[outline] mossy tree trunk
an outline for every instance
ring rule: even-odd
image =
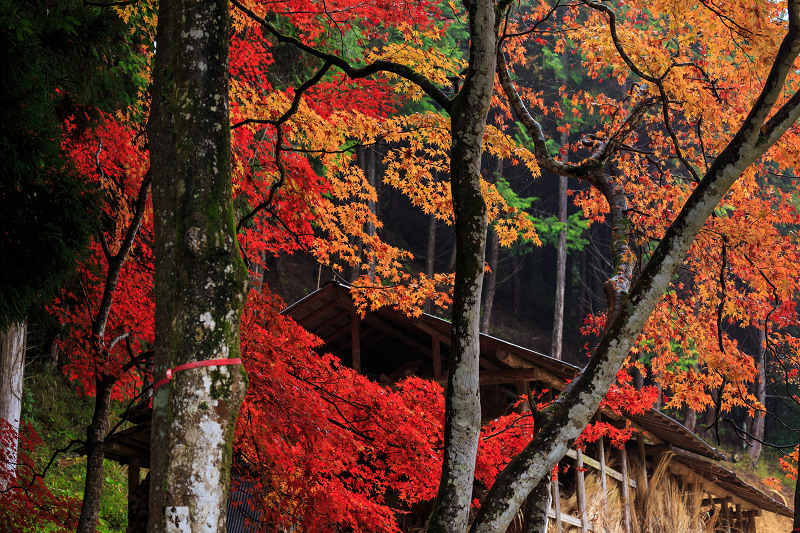
[[[155,383],[167,376],[167,370],[189,363],[206,361],[209,366],[195,366],[174,372],[170,381],[154,390],[149,532],[224,531],[233,431],[246,386],[246,374],[241,364],[228,364],[239,357],[239,324],[246,293],[247,272],[238,252],[231,192],[228,93],[228,58],[229,22],[227,0],[179,0],[160,4],[149,133],[155,226],[156,300]]]
[[[456,252],[451,344],[445,409],[446,413],[444,432],[444,459],[440,484],[428,528],[429,532],[462,532],[466,530],[470,506],[480,426],[479,369],[479,342],[480,308],[484,268],[487,221],[487,209],[481,192],[480,179],[483,134],[493,91],[498,29],[497,22],[508,3],[501,2],[496,6],[492,0],[474,0],[464,3],[468,6],[470,41],[470,68],[460,92],[453,100],[449,110],[451,122],[451,186],[455,218]]]

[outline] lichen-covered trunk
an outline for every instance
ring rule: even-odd
[[[428,527],[429,532],[461,533],[466,531],[471,500],[476,455],[480,428],[479,371],[479,333],[480,303],[483,279],[487,217],[486,207],[481,193],[480,174],[484,129],[493,90],[496,44],[495,6],[491,0],[475,0],[469,3],[470,51],[470,68],[461,91],[450,108],[452,144],[451,149],[451,185],[455,217],[456,253],[452,330],[446,403],[446,417],[444,433],[444,458],[441,481]]]
[[[18,438],[21,410],[21,402],[27,327],[25,321],[13,322],[0,332],[0,419],[4,420],[8,425],[0,425],[0,476],[0,490],[6,489],[6,482],[10,482],[16,475],[18,452]]]
[[[148,123],[155,223],[156,300],[155,379],[151,449],[150,532],[224,532],[233,429],[246,387],[246,375],[239,361],[239,322],[245,298],[247,272],[238,253],[231,193],[228,93],[228,2],[224,0],[180,0],[160,3],[154,73],[152,112]],[[169,369],[175,369],[170,381],[164,381]]]

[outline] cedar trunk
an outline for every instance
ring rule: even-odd
[[[0,490],[5,489],[5,480],[9,480],[16,476],[18,451],[18,438],[21,410],[21,402],[24,368],[24,363],[26,339],[26,322],[13,322],[0,332],[0,419],[5,420],[9,426],[0,426],[0,431],[8,430],[13,433],[6,435],[0,434],[0,442],[3,446],[3,452],[0,456]]]
[[[158,51],[155,59],[152,109],[148,128],[149,132],[155,227],[156,303],[155,382],[165,377],[167,370],[190,362],[205,361],[209,364],[174,372],[171,380],[154,391],[151,449],[150,532],[224,531],[233,431],[246,386],[246,375],[241,364],[223,364],[239,358],[239,324],[246,293],[247,272],[239,255],[231,193],[228,93],[228,54],[229,28],[228,1],[179,0],[160,3],[157,34]]]

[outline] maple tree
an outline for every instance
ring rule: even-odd
[[[772,345],[795,351],[796,242],[785,228],[796,223],[793,197],[763,179],[765,172],[795,168],[795,74],[798,6],[775,3],[736,8],[733,3],[717,8],[662,2],[625,2],[615,8],[597,2],[511,4],[472,0],[467,6],[414,2],[404,10],[383,3],[233,2],[230,65],[232,190],[238,210],[238,243],[252,266],[264,262],[267,255],[305,250],[340,273],[346,264],[364,273],[353,284],[356,303],[363,308],[389,304],[415,314],[427,298],[447,305],[452,282],[454,330],[446,405],[437,386],[411,379],[388,391],[312,350],[317,341],[278,314],[280,303],[269,294],[253,295],[244,312],[243,359],[252,383],[235,436],[237,449],[258,471],[263,507],[274,524],[312,528],[396,529],[393,512],[439,495],[429,530],[466,531],[474,477],[491,488],[471,526],[474,531],[503,531],[523,500],[549,472],[574,439],[592,440],[611,429],[588,423],[610,386],[609,406],[645,406],[654,400],[654,390],[634,391],[627,372],[617,373],[630,353],[648,352],[655,377],[670,393],[670,405],[709,406],[715,388],[720,407],[759,407],[746,390],[757,374],[751,357],[737,346],[734,327],[761,327]],[[532,221],[513,210],[498,189],[480,178],[483,150],[501,158],[583,180],[591,186],[575,198],[588,218],[612,225],[614,271],[607,285],[609,311],[589,319],[585,329],[602,336],[583,375],[551,406],[538,405],[535,433],[528,416],[512,415],[480,429],[477,378],[477,324],[487,220],[494,220],[500,241],[507,244],[521,234],[535,240]],[[86,334],[69,337],[70,371],[99,400],[129,394],[142,383],[131,350],[153,347],[151,252],[140,237],[136,246],[125,236],[136,217],[131,200],[146,193],[144,155],[126,126],[111,118],[74,147],[74,159],[120,200],[105,212],[111,222],[80,273],[86,295],[61,295],[62,318]],[[388,142],[384,179],[427,213],[455,225],[458,244],[455,276],[412,274],[402,268],[412,257],[368,229],[382,224],[368,204],[377,194],[349,150],[381,140]],[[571,35],[591,77],[616,79],[626,89],[607,94],[562,89],[570,110],[520,85],[538,47],[562,48]],[[578,118],[582,112],[598,114],[599,129],[563,151],[575,152],[572,164],[557,158],[535,116],[548,113]],[[299,48],[305,82],[285,89],[273,54],[281,43]],[[446,54],[436,46],[448,28],[466,19],[470,50]],[[120,261],[113,305],[103,306],[113,263],[126,245],[137,260]],[[521,146],[503,130],[513,116],[529,130],[529,145]],[[194,359],[194,353],[168,360],[162,351],[155,372],[157,381],[170,368]],[[169,394],[195,394],[187,373],[176,373]],[[238,303],[222,305],[233,312],[227,350],[237,350],[235,317],[244,293],[237,287]],[[218,118],[219,138],[192,144],[225,148],[228,118]],[[705,374],[675,364],[685,354],[694,354]],[[180,43],[174,35],[158,40],[161,59]],[[434,102],[432,111],[407,112],[424,94]],[[161,155],[157,171],[166,174],[179,158]],[[211,96],[228,92],[221,71]],[[227,255],[239,253],[228,226]],[[164,389],[158,388],[155,411],[163,409]],[[144,208],[140,220],[149,234],[150,220]],[[231,450],[223,444],[221,471]],[[494,123],[486,123],[490,106],[495,105]],[[450,183],[434,178],[449,171]],[[681,265],[689,275],[672,276]],[[502,438],[480,439],[501,430]],[[231,182],[222,171],[221,188]],[[170,143],[150,139],[161,149]]]

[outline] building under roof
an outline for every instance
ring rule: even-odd
[[[451,326],[448,321],[426,314],[412,318],[390,308],[368,311],[362,319],[354,307],[347,285],[331,282],[282,311],[321,339],[325,344],[318,350],[335,354],[347,365],[377,381],[390,384],[411,374],[445,383]],[[727,531],[754,531],[754,518],[763,510],[791,517],[793,510],[745,482],[734,473],[713,462],[723,458],[722,454],[677,421],[654,408],[641,414],[620,416],[607,410],[598,414],[604,421],[623,426],[627,418],[641,432],[636,441],[629,444],[632,459],[639,462],[638,480],[627,472],[628,452],[622,450],[620,472],[607,467],[602,439],[594,449],[599,461],[573,449],[564,461],[574,460],[581,479],[586,465],[598,470],[603,480],[614,479],[621,483],[626,507],[630,498],[629,490],[647,482],[648,474],[667,453],[670,457],[669,471],[707,496],[703,501],[715,513],[718,504]],[[581,371],[578,367],[488,335],[480,334],[480,380],[484,418],[496,418],[515,395],[531,386],[559,391]],[[150,409],[144,404],[133,410],[128,418],[136,425],[107,437],[106,458],[137,468],[149,466]],[[564,514],[554,508],[552,515],[558,527],[576,527],[583,531],[592,531],[592,525],[584,510],[576,516]],[[575,484],[577,491],[582,482],[579,478]]]

